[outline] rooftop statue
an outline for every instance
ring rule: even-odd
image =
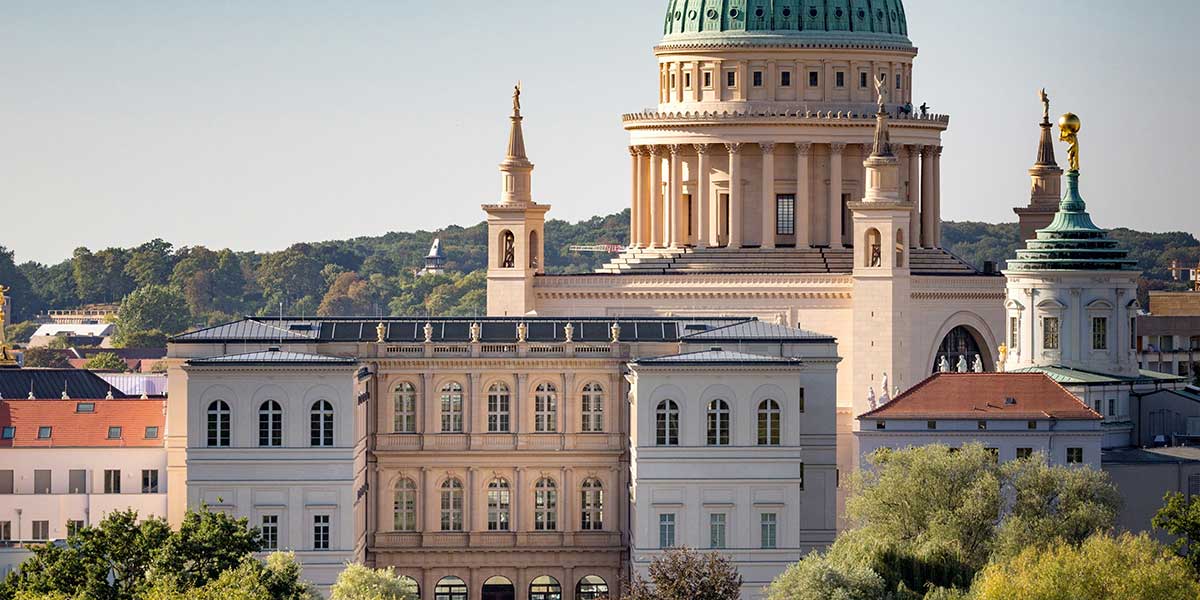
[[[514,114],[519,114],[521,107],[520,102],[520,98],[522,91],[520,82],[514,87],[513,98],[513,108]]]
[[[1079,166],[1080,162],[1079,151],[1078,134],[1081,129],[1081,122],[1078,116],[1072,113],[1066,113],[1061,117],[1059,122],[1060,134],[1060,140],[1069,144],[1068,155],[1069,169],[1072,171],[1079,171]]]
[[[878,104],[879,112],[882,113],[885,111],[885,106],[888,96],[886,75],[880,74],[875,81],[875,86],[878,98]]]
[[[1049,120],[1050,103],[1050,98],[1046,92],[1045,88],[1042,88],[1039,94],[1039,98],[1043,105],[1044,109],[1044,120],[1047,121]]]

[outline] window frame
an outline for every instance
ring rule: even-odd
[[[121,469],[104,469],[104,494],[121,494]]]
[[[581,433],[601,433],[605,432],[604,414],[605,394],[604,386],[598,382],[588,382],[583,388],[581,394]]]
[[[718,550],[727,549],[728,514],[721,512],[709,513],[709,549]]]
[[[332,516],[328,513],[317,513],[312,516],[312,523],[313,525],[312,550],[322,552],[331,550],[332,542]]]
[[[676,447],[680,445],[680,411],[677,403],[669,398],[659,402],[655,410],[655,445],[661,447]]]
[[[785,236],[795,235],[796,221],[795,206],[796,194],[776,194],[776,235]]]
[[[409,478],[402,478],[393,485],[393,509],[392,530],[398,532],[416,532],[418,523],[419,494],[416,482]]]
[[[464,423],[464,389],[460,382],[450,381],[441,386],[439,392],[441,424],[441,433],[459,434],[465,432]]]
[[[557,385],[551,382],[541,382],[535,387],[534,394],[535,421],[534,426],[534,433],[558,433],[559,398]]]
[[[706,408],[706,445],[714,447],[730,446],[732,439],[731,430],[732,420],[730,406],[725,400],[717,398],[710,401]]]
[[[780,88],[792,88],[792,72],[789,70],[780,70]]]
[[[283,446],[283,412],[282,407],[275,399],[269,399],[260,404],[258,411],[258,447],[265,447],[278,448]]]
[[[440,532],[464,532],[464,488],[461,480],[452,477],[447,479],[441,484],[439,492],[440,506]]]
[[[141,469],[141,494],[160,494],[160,475],[158,469]]]
[[[259,526],[260,537],[264,551],[275,551],[279,550],[279,515],[276,513],[267,513],[260,515]],[[267,519],[273,519],[269,524]]]
[[[335,444],[335,411],[332,403],[325,399],[319,399],[310,406],[310,447],[333,448]]]
[[[1068,465],[1073,464],[1083,464],[1084,460],[1084,453],[1082,447],[1068,447],[1066,450],[1066,462]]]
[[[487,493],[487,530],[494,532],[506,532],[511,530],[511,514],[512,492],[511,487],[505,478],[496,478],[489,483]]]
[[[776,447],[782,445],[782,405],[777,401],[771,398],[767,398],[759,402],[756,413],[757,421],[757,441],[759,446]]]
[[[1057,352],[1061,351],[1061,318],[1058,316],[1052,316],[1048,315],[1041,318],[1042,336],[1042,349],[1045,351],[1052,351]]]
[[[764,72],[760,70],[753,70],[752,73],[752,88],[759,88],[764,87]]]
[[[676,532],[677,522],[676,513],[659,513],[659,549],[666,549],[675,548],[677,543]]]
[[[392,433],[411,434],[417,432],[417,420],[416,416],[417,404],[417,387],[409,381],[401,381],[394,386],[392,392]]]
[[[1092,351],[1108,351],[1110,346],[1108,339],[1109,332],[1108,323],[1109,320],[1107,316],[1093,316],[1091,319]]]
[[[232,414],[229,404],[221,398],[209,403],[206,409],[206,446],[212,448],[227,448],[231,447]]]
[[[772,512],[760,512],[760,524],[759,533],[760,549],[771,550],[778,549],[778,528],[779,522],[778,513]]]
[[[558,515],[558,490],[556,482],[551,477],[544,477],[535,482],[534,505],[534,531],[541,532],[550,532],[557,531]]]
[[[584,531],[602,531],[604,527],[604,492],[603,483],[597,478],[588,478],[581,484],[580,523],[580,529]]]
[[[512,397],[511,388],[505,382],[494,382],[488,387],[487,396],[487,433],[511,433],[511,415]]]

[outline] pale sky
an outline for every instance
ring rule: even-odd
[[[660,36],[667,0],[572,1],[568,0],[187,0],[0,0],[0,245],[16,251],[18,261],[58,262],[76,247],[132,246],[157,236],[178,244],[272,251],[288,244],[477,223],[484,217],[478,205],[497,200],[512,84],[523,79],[527,147],[534,163],[534,199],[552,204],[551,218],[574,220],[621,210],[628,205],[629,159],[619,116],[654,104],[657,68],[651,49]],[[1200,213],[1194,199],[1200,95],[1195,58],[1200,55],[1200,3],[1195,0],[905,0],[911,37],[918,48],[915,101],[953,115],[942,166],[945,219],[1015,221],[1011,207],[1026,203],[1040,115],[1036,89],[1048,87],[1056,114],[1071,110],[1082,117],[1083,193],[1100,226],[1200,233]]]

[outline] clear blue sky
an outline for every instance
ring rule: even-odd
[[[653,105],[657,72],[650,47],[659,39],[666,0],[571,1],[253,0],[0,0],[0,242],[23,260],[59,261],[77,246],[133,245],[157,236],[184,245],[270,250],[294,243],[479,222],[479,204],[497,199],[511,86],[521,78],[536,200],[554,205],[550,217],[574,220],[624,209],[628,200],[628,157],[619,115]],[[1100,225],[1200,232],[1200,212],[1194,199],[1200,89],[1194,61],[1200,54],[1200,2],[1193,0],[968,0],[906,0],[911,37],[918,46],[916,99],[953,116],[943,163],[945,217],[956,220],[1013,221],[1012,206],[1026,202],[1040,111],[1034,90],[1048,86],[1057,112],[1073,110],[1083,117],[1084,193]]]

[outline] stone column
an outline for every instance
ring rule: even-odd
[[[797,155],[797,188],[795,209],[796,215],[796,248],[808,248],[812,244],[811,233],[811,218],[812,210],[810,173],[811,143],[796,143]]]
[[[762,184],[761,247],[765,249],[773,249],[776,245],[776,209],[775,174],[775,143],[759,143],[762,150]]]
[[[936,146],[933,152],[933,193],[932,191],[934,209],[933,222],[933,247],[937,248],[941,248],[941,225],[942,219],[941,215],[940,178],[940,160],[944,148],[941,146]]]
[[[725,84],[726,83],[725,74],[723,67],[723,61],[718,60],[713,63],[715,81],[713,86],[715,96],[717,101],[725,101],[726,99],[725,95],[726,91]]]
[[[831,149],[829,175],[830,185],[829,204],[830,208],[829,231],[829,246],[833,249],[843,249],[843,239],[842,235],[843,221],[842,195],[843,191],[843,153],[846,147],[846,143],[831,143]]]
[[[427,435],[441,430],[437,426],[435,417],[438,413],[436,396],[433,389],[433,377],[431,373],[423,372],[421,375],[421,392],[423,401],[418,403],[417,408],[417,421],[420,425],[420,431]]]
[[[510,417],[510,423],[514,433],[520,433],[524,430],[523,421],[526,409],[523,405],[527,395],[526,391],[528,383],[528,374],[518,373],[515,377],[516,387],[513,392],[513,404],[512,409],[513,413]]]
[[[922,170],[920,192],[922,221],[921,230],[922,235],[921,246],[925,248],[934,248],[933,237],[934,230],[933,221],[936,215],[933,205],[933,182],[934,178],[932,152],[932,146],[921,146],[920,151],[922,164],[921,165]]]
[[[729,153],[729,232],[727,247],[733,249],[742,248],[742,192],[740,144],[734,143],[725,145]]]
[[[486,407],[478,407],[480,395],[480,373],[468,373],[467,377],[468,381],[466,393],[467,397],[464,401],[464,415],[465,419],[464,428],[464,433],[469,434],[476,433],[476,424],[480,422],[486,422],[486,414],[478,419],[477,411],[482,413],[486,411]]]
[[[650,146],[649,150],[650,222],[651,226],[650,237],[650,243],[653,248],[664,248],[663,237],[663,203],[661,167],[662,163],[661,149],[657,146]]]
[[[641,244],[639,239],[641,230],[640,218],[642,179],[640,149],[636,146],[630,146],[629,150],[631,158],[631,175],[632,189],[629,244],[629,248],[637,248]]]
[[[766,85],[768,97],[767,101],[775,101],[776,97],[778,81],[778,73],[776,61],[772,60],[768,60],[765,76],[767,78]]]
[[[910,219],[911,229],[908,242],[910,247],[915,248],[920,247],[920,241],[922,229],[922,217],[920,201],[920,153],[919,146],[909,145],[905,147],[909,170],[908,172],[909,180],[908,199],[912,206],[913,213]]]
[[[431,488],[430,467],[422,467],[421,472],[417,511],[419,520],[418,530],[425,534],[438,530],[436,515],[433,511],[435,506],[436,494]]]
[[[652,201],[650,188],[651,182],[649,170],[650,160],[648,148],[640,145],[639,165],[640,187],[639,205],[640,215],[639,248],[646,248],[651,246],[651,233],[652,229],[651,216],[651,207]]]
[[[682,228],[684,216],[681,210],[682,188],[682,178],[681,145],[669,145],[670,157],[669,195],[666,211],[668,231],[668,246],[676,249],[682,245]]]
[[[477,473],[478,469],[475,467],[468,467],[466,487],[465,493],[466,497],[466,514],[464,520],[464,528],[466,532],[472,532],[478,530],[477,517],[478,496],[477,483]],[[482,530],[486,530],[485,526]]]
[[[513,533],[522,532],[524,522],[522,509],[525,503],[524,490],[525,492],[525,473],[526,469],[523,466],[516,468],[516,475],[513,489],[510,498],[510,505],[512,529]]]
[[[694,147],[697,153],[697,188],[696,209],[698,213],[698,222],[695,234],[695,248],[705,248],[710,245],[717,245],[715,233],[716,227],[709,223],[715,220],[715,216],[710,198],[710,167],[709,148],[708,144],[696,144]]]
[[[573,513],[572,504],[575,494],[573,479],[573,469],[564,466],[561,470],[560,484],[561,488],[559,511],[560,520],[559,527],[559,531],[566,533],[574,532],[576,530],[575,523],[575,517]]]

